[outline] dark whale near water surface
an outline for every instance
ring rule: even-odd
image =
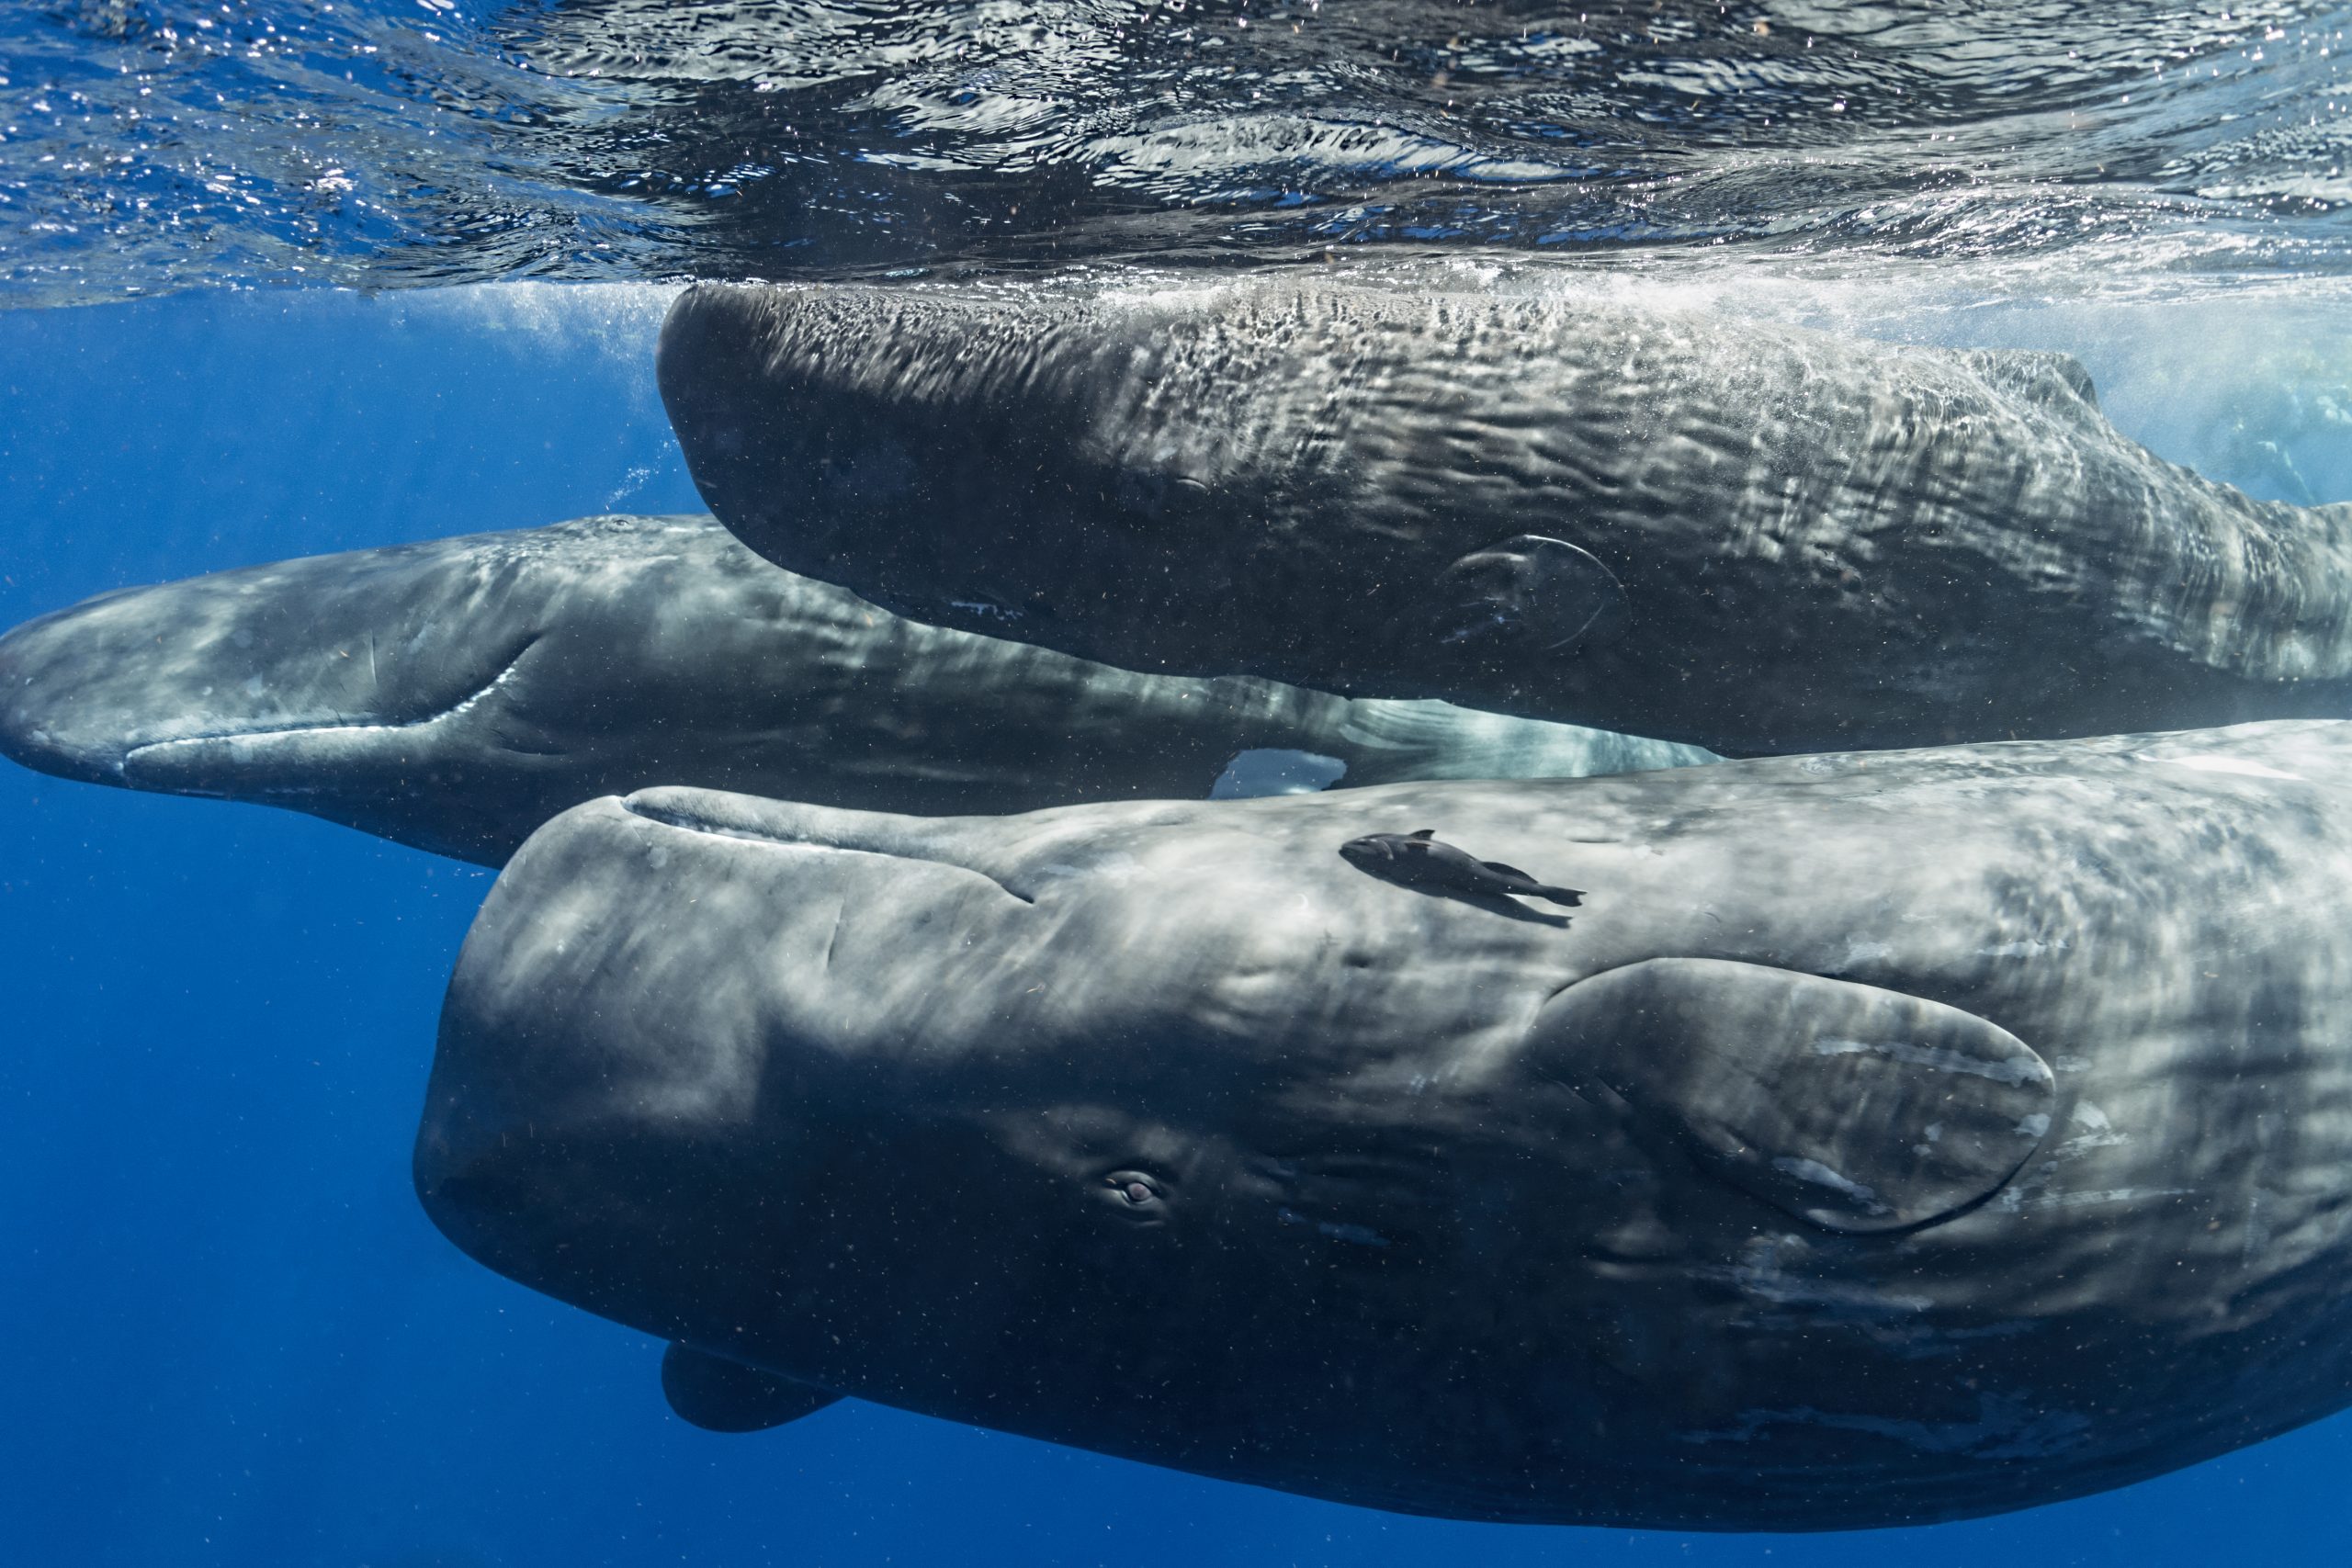
[[[1238,752],[1303,750],[1340,766],[1344,784],[1436,777],[1576,774],[1709,761],[1698,749],[1420,702],[1353,701],[1254,679],[1185,679],[1137,674],[1021,644],[909,622],[838,588],[775,570],[704,516],[613,516],[244,568],[99,596],[0,636],[0,753],[47,773],[92,782],[286,806],[425,849],[495,865],[549,816],[597,795],[666,783],[707,785],[867,808],[931,814],[1007,812],[1092,799],[1205,795]]]
[[[2299,721],[2189,733],[1774,759],[1584,781],[1409,784],[1269,800],[1087,805],[1006,818],[911,818],[665,788],[581,806],[537,832],[502,874],[466,942],[447,994],[414,1164],[428,1214],[479,1261],[541,1291],[676,1343],[664,1377],[683,1415],[723,1429],[777,1424],[842,1394],[1200,1472],[1367,1506],[1470,1518],[1735,1530],[1910,1525],[2044,1503],[2149,1477],[2306,1423],[2352,1402],[2352,725]],[[1340,846],[1421,827],[1583,896],[1560,924],[1363,874]]]
[[[673,306],[658,354],[662,390],[697,485],[718,518],[766,558],[924,619],[1011,636],[1139,671],[1253,674],[1352,694],[1447,699],[1752,753],[2110,733],[2352,713],[2352,506],[2262,502],[2156,457],[2113,429],[2079,364],[2054,354],[1913,348],[1588,293],[1515,295],[1414,291],[1275,274],[1157,288],[700,286]]]

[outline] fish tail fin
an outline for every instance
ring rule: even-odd
[[[1543,884],[1524,871],[1502,863],[1489,861],[1479,863],[1484,869],[1503,877],[1515,879],[1528,886],[1510,890],[1521,897],[1540,898],[1567,907],[1579,907],[1584,894],[1581,890]]]

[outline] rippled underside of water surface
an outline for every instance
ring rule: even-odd
[[[7,8],[0,30],[0,299],[41,303],[259,280],[390,286],[535,276],[816,276],[1122,258],[1285,258],[1365,244],[1612,254],[1718,243],[1748,253],[1987,258],[2047,271],[2088,254],[2132,272],[2352,272],[2352,6],[2279,0],[1594,0],[1565,5],[1520,0],[62,0]]]

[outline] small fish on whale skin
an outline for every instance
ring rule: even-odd
[[[1480,861],[1457,847],[1435,840],[1433,829],[1408,834],[1373,834],[1351,840],[1340,846],[1340,854],[1359,868],[1408,886],[1480,896],[1505,896],[1543,899],[1565,907],[1580,907],[1583,891],[1543,884],[1527,873],[1501,863]]]

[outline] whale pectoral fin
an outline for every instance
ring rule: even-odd
[[[2100,406],[2095,384],[2087,369],[2072,355],[2050,351],[1991,349],[1966,351],[1963,355],[1995,387],[2029,400],[2063,409],[2083,406],[2097,412]]]
[[[1565,541],[1538,536],[1521,536],[1463,557],[1447,567],[1438,579],[1437,636],[1442,644],[1529,651],[1546,651],[1610,641],[1622,635],[1629,618],[1626,594],[1617,577],[1592,554]]]
[[[741,1433],[766,1429],[792,1422],[838,1402],[842,1396],[782,1378],[767,1371],[673,1342],[665,1350],[661,1370],[662,1391],[674,1414],[693,1426],[714,1432]]]
[[[1929,1224],[1977,1202],[2003,1185],[2039,1145],[2050,1123],[2054,1090],[2051,1069],[2030,1046],[1984,1018],[1926,998],[1792,971],[1721,960],[1663,958],[1617,968],[1569,987],[1545,1005],[1529,1038],[1543,1072],[1587,1093],[1604,1089],[1732,1184],[1797,1218],[1837,1233],[1890,1232]]]

